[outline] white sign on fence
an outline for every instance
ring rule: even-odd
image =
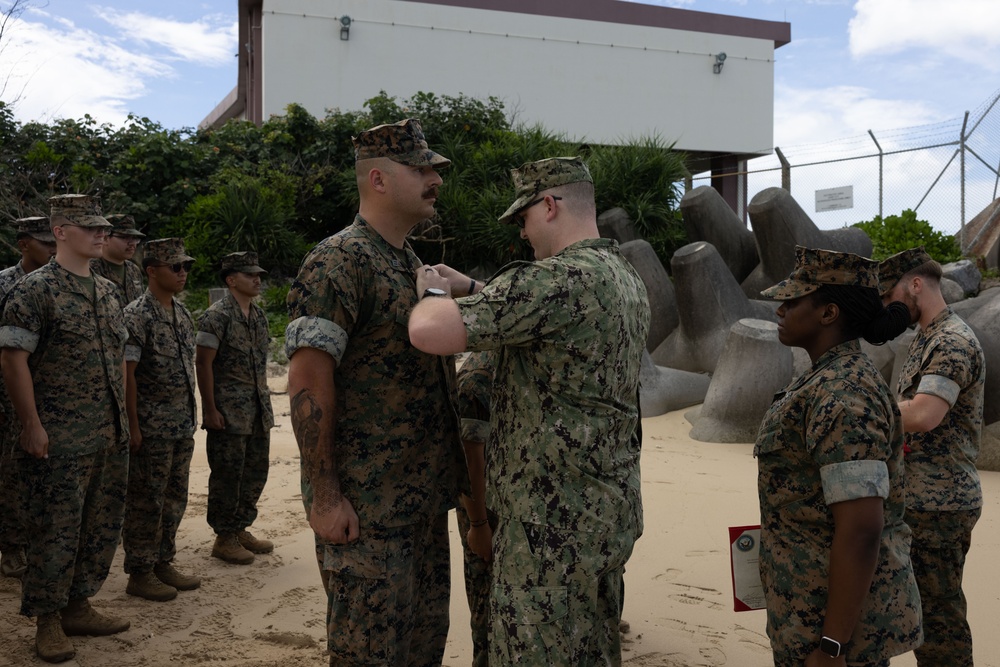
[[[815,191],[815,211],[820,212],[847,209],[853,208],[853,186],[846,186],[842,187],[825,189]]]

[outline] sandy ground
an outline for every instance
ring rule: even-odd
[[[272,436],[271,470],[254,532],[276,542],[276,550],[247,566],[228,565],[210,557],[213,535],[205,520],[208,468],[204,448],[204,432],[199,432],[190,483],[190,504],[179,534],[178,567],[203,577],[202,587],[165,604],[126,596],[121,548],[102,591],[93,599],[96,607],[132,620],[131,630],[110,638],[74,638],[78,656],[66,666],[137,667],[204,665],[215,667],[323,667],[325,606],[312,545],[312,534],[305,522],[299,493],[298,458],[289,420],[287,395],[273,396],[277,425]],[[688,437],[690,426],[681,411],[644,420],[643,483],[646,529],[627,568],[625,618],[632,625],[624,645],[624,664],[645,667],[715,666],[762,667],[771,664],[763,611],[735,613],[732,609],[727,526],[757,524],[756,468],[749,444],[727,445],[695,442]],[[965,577],[978,667],[1000,667],[1000,635],[993,634],[990,619],[1000,617],[1000,588],[992,566],[1000,538],[1000,473],[983,473],[986,506],[975,532]],[[44,664],[33,655],[34,622],[18,615],[19,582],[0,578],[0,665]],[[452,624],[443,664],[455,667],[471,664],[471,644],[462,576],[460,546],[452,512]],[[916,665],[911,654],[893,659],[893,667]]]

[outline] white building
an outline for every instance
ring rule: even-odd
[[[321,118],[329,108],[358,109],[381,90],[402,100],[422,91],[441,95],[496,96],[524,123],[538,123],[573,140],[611,144],[653,133],[693,156],[693,172],[712,170],[714,185],[738,213],[745,208],[744,179],[733,174],[744,170],[746,159],[771,153],[773,142],[773,82],[775,49],[790,41],[790,24],[608,0],[257,0],[239,0],[239,84],[202,123],[203,128],[236,117],[259,123],[295,102]]]

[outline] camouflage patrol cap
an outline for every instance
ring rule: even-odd
[[[795,246],[796,262],[794,269],[788,278],[760,293],[765,298],[782,301],[794,299],[812,293],[826,284],[864,287],[878,289],[878,263],[873,260],[850,253]]]
[[[498,220],[505,224],[512,222],[514,215],[529,204],[541,192],[562,185],[578,182],[593,182],[588,168],[580,157],[555,157],[526,163],[511,171],[515,189],[515,201]]]
[[[50,228],[49,219],[45,217],[34,216],[15,220],[12,224],[14,225],[18,236],[25,235],[29,236],[39,241],[52,244],[55,240]]]
[[[144,260],[152,260],[168,264],[194,260],[195,259],[185,253],[184,240],[180,238],[166,238],[149,241],[144,244]]]
[[[112,225],[112,233],[117,236],[128,236],[140,239],[145,238],[146,235],[140,232],[136,229],[135,220],[131,215],[121,214],[112,214],[105,217]]]
[[[386,157],[398,163],[410,166],[429,166],[440,168],[450,165],[450,160],[430,150],[427,143],[419,121],[415,119],[407,119],[396,123],[380,125],[361,132],[357,137],[352,137],[356,161],[373,158]]]
[[[102,215],[99,197],[79,194],[55,195],[47,200],[50,206],[50,226],[55,227],[64,224],[93,228],[98,227],[109,227],[113,226]]]
[[[885,295],[890,292],[904,275],[923,264],[932,261],[932,257],[921,246],[903,251],[887,258],[879,264],[879,287],[880,295]]]
[[[225,255],[220,261],[221,271],[226,272],[255,273],[268,273],[258,265],[258,253],[250,251],[243,251],[241,252],[236,252]]]

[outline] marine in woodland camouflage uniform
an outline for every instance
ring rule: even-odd
[[[58,251],[56,260],[22,278],[8,294],[0,329],[0,345],[3,349],[5,378],[10,388],[12,364],[26,352],[37,417],[44,432],[22,428],[21,446],[15,453],[26,511],[25,519],[29,536],[28,569],[22,581],[22,615],[51,617],[51,613],[63,610],[62,623],[68,635],[77,633],[66,624],[69,610],[75,618],[94,619],[87,599],[99,590],[107,575],[119,540],[128,468],[128,427],[124,405],[124,346],[127,333],[115,285],[98,276],[79,276],[60,266]],[[96,199],[81,195],[61,195],[50,199],[52,227],[90,247],[102,228],[111,226],[101,217]],[[25,415],[15,399],[21,424],[32,423],[34,414]],[[112,624],[116,632],[129,627],[126,622]],[[47,450],[40,442],[47,435]],[[23,448],[31,446],[34,456]]]
[[[450,580],[447,511],[454,506],[464,468],[457,415],[453,406],[455,374],[454,359],[420,353],[410,344],[405,323],[417,300],[413,275],[421,263],[407,241],[395,247],[359,213],[352,224],[318,244],[305,259],[288,296],[289,321],[285,347],[290,360],[290,387],[298,353],[306,347],[324,352],[335,361],[333,380],[336,408],[331,438],[337,467],[326,474],[338,476],[343,499],[349,501],[357,515],[360,538],[345,544],[322,543],[320,550],[328,588],[328,644],[332,664],[440,665],[448,631]],[[413,119],[369,129],[355,138],[355,157],[361,167],[383,157],[436,190],[441,178],[424,169],[446,166],[450,161],[429,150],[418,122]],[[314,402],[311,414],[302,414],[306,391],[292,396],[293,422],[306,465],[309,430],[321,417]],[[303,496],[308,515],[316,512],[312,497],[315,484],[304,469]],[[404,212],[396,216],[408,228],[417,223]],[[362,210],[368,205],[362,189]]]
[[[0,380],[0,554],[0,574],[13,577],[20,577],[26,568],[25,549],[27,538],[21,515],[20,501],[17,491],[17,483],[11,454],[17,446],[18,424],[3,384]],[[47,217],[31,217],[15,220],[16,242],[23,258],[13,266],[0,271],[0,303],[16,282],[26,274],[46,264],[55,252],[55,242]]]
[[[884,524],[876,569],[852,637],[843,643],[848,665],[888,665],[889,657],[911,650],[921,642],[919,599],[909,560],[910,531],[903,520],[905,494],[901,420],[890,391],[855,338],[834,346],[815,359],[811,368],[778,393],[764,418],[754,450],[759,470],[758,484],[761,519],[760,569],[767,608],[767,627],[776,666],[800,666],[820,645],[827,605],[832,541],[835,527],[831,504],[871,497],[882,497]],[[874,288],[877,284],[876,262],[845,253],[798,248],[795,270],[788,279],[761,293],[766,297],[788,302],[803,297],[825,284]]]
[[[171,563],[176,555],[176,535],[187,505],[189,472],[194,448],[193,436],[196,426],[195,373],[194,367],[195,335],[194,320],[184,305],[173,296],[183,288],[186,271],[183,264],[194,260],[185,253],[182,238],[152,240],[146,245],[144,263],[168,274],[170,288],[160,297],[161,288],[150,279],[150,287],[138,298],[124,308],[129,335],[125,350],[129,383],[134,383],[135,405],[129,405],[131,424],[131,455],[123,539],[125,571],[131,575],[129,593],[152,599],[162,599],[141,594],[149,588],[135,585],[142,577]],[[168,599],[177,595],[171,583],[158,575],[165,587],[155,586]],[[166,308],[161,298],[169,298],[170,308]],[[175,265],[182,267],[180,273],[172,270]]]
[[[470,624],[473,642],[473,667],[486,667],[489,662],[488,644],[489,626],[489,594],[493,567],[470,547],[470,530],[481,531],[490,542],[499,519],[492,510],[488,494],[483,498],[476,498],[471,488],[462,492],[462,500],[455,508],[463,550],[465,590],[470,611]],[[467,458],[471,457],[470,448],[484,449],[490,436],[490,407],[495,363],[494,352],[472,352],[462,363],[457,376],[459,413],[461,420],[461,437],[467,451]],[[477,521],[471,522],[467,504],[475,506]],[[477,472],[470,461],[469,466],[470,479]]]
[[[985,360],[981,344],[969,326],[944,304],[943,296],[932,312],[919,302],[920,313],[910,312],[920,326],[898,376],[896,392],[907,425],[907,407],[918,394],[928,394],[944,401],[948,409],[938,425],[926,432],[906,432],[907,507],[906,520],[913,532],[911,555],[921,595],[925,643],[915,653],[920,666],[970,667],[973,663],[972,637],[967,618],[967,603],[962,587],[963,572],[973,529],[981,514],[983,500],[976,460],[979,453],[984,410]],[[880,266],[882,292],[918,307],[905,285],[896,289],[897,283],[907,283],[925,267],[933,277],[941,275],[938,265],[920,248],[908,250],[886,259]],[[939,291],[939,277],[928,282],[926,273],[922,278],[923,290]]]
[[[598,238],[592,181],[586,165],[578,158],[554,158],[526,164],[513,171],[517,199],[499,220],[518,222],[535,250],[537,262],[513,262],[493,277],[479,293],[452,301],[425,298],[411,319],[410,335],[427,323],[429,332],[450,334],[455,321],[470,350],[496,350],[497,357],[487,461],[490,500],[500,519],[493,547],[493,583],[490,602],[490,664],[561,665],[616,664],[621,661],[619,628],[622,570],[642,529],[639,463],[639,370],[651,315],[644,285],[613,240]],[[435,330],[437,321],[447,322],[447,332]],[[418,288],[435,279],[418,279]],[[571,243],[562,233],[573,230]]]
[[[113,214],[105,217],[113,226],[108,239],[108,245],[114,243],[122,246],[115,251],[124,256],[120,264],[108,259],[110,252],[106,245],[102,258],[91,260],[91,272],[108,279],[118,287],[123,306],[127,305],[142,295],[144,291],[142,269],[131,259],[135,252],[135,247],[146,235],[137,230],[133,216],[121,214]]]
[[[268,478],[270,433],[274,421],[267,379],[267,362],[270,340],[268,324],[264,310],[247,298],[247,315],[233,292],[240,286],[234,283],[225,296],[211,305],[200,318],[196,342],[199,347],[198,361],[204,413],[217,410],[224,421],[221,429],[211,426],[207,417],[203,426],[207,431],[207,451],[210,469],[207,521],[217,535],[233,534],[238,539],[257,518],[257,503]],[[226,255],[221,261],[223,279],[234,273],[252,276],[267,272],[258,265],[258,257],[256,252],[239,252]],[[272,550],[265,541],[244,539],[255,554]],[[255,288],[259,294],[259,279]],[[264,543],[260,549],[256,543]]]

